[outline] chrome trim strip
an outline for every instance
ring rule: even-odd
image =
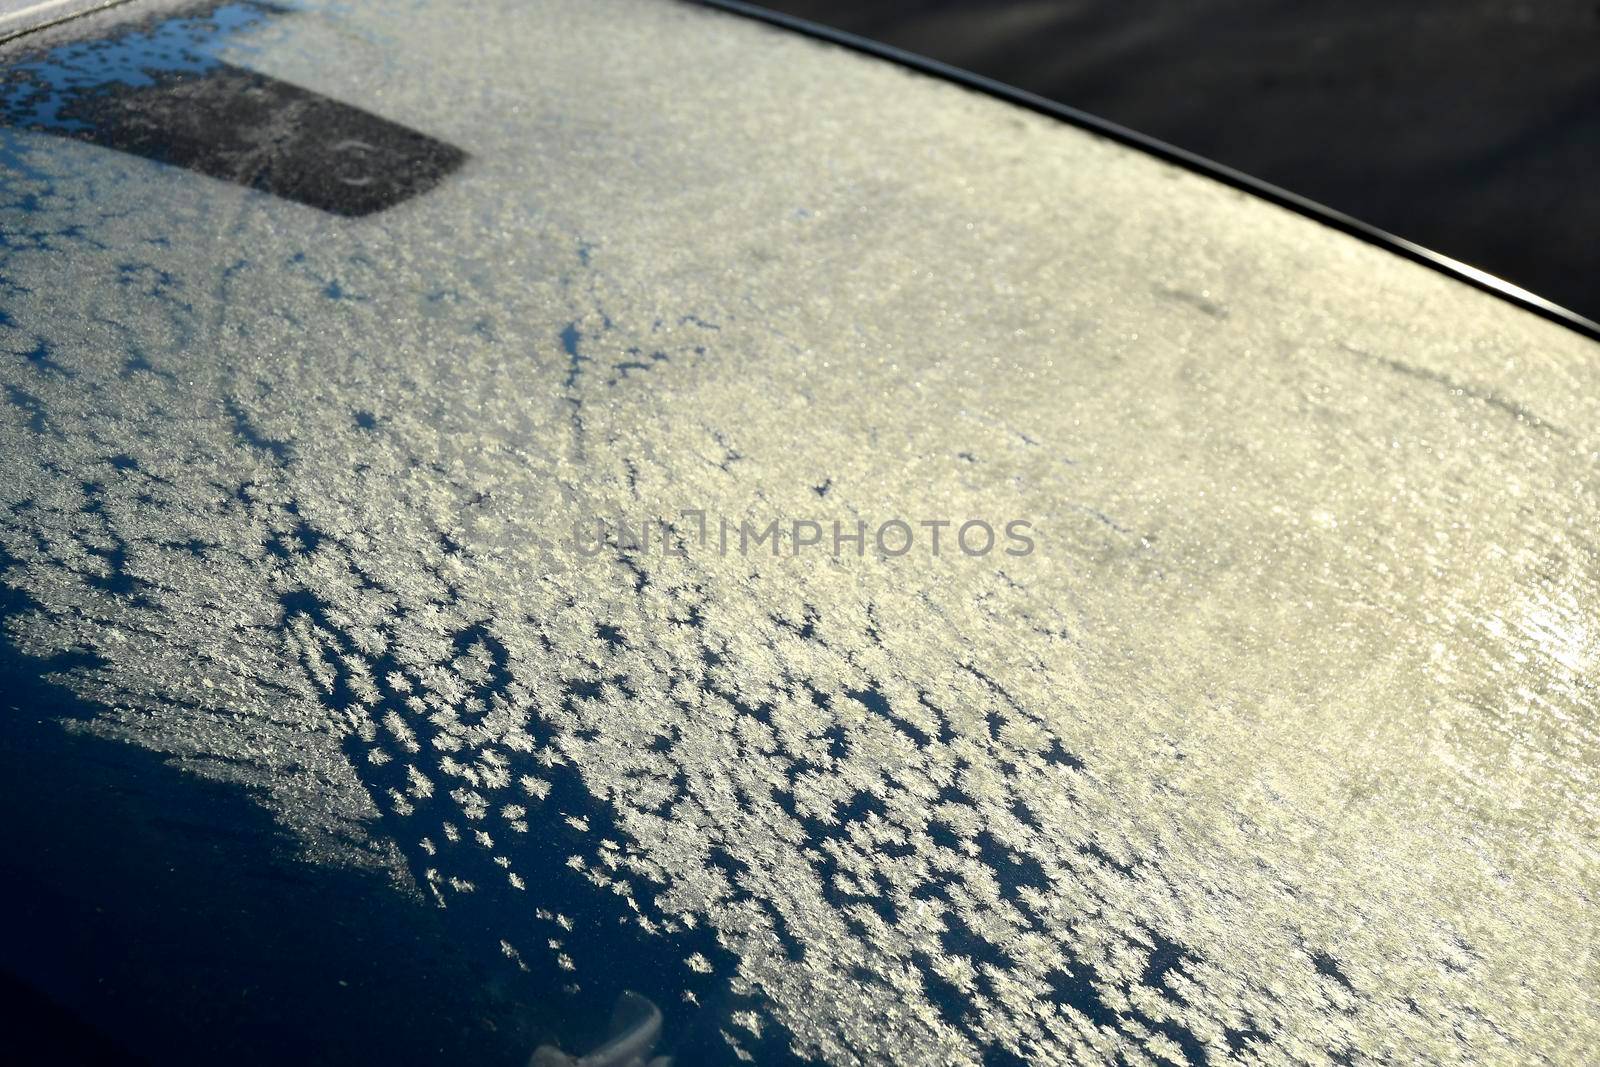
[[[31,32],[62,23],[86,14],[123,4],[129,0],[39,0],[21,5],[9,4],[0,5],[0,45]]]

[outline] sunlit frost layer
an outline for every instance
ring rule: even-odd
[[[422,897],[504,923],[499,952],[582,993],[588,972],[610,965],[571,903],[598,909],[680,960],[685,998],[723,997],[728,1054],[761,1058],[785,1048],[833,1062],[1130,1061],[1576,1060],[1598,1042],[1595,894],[1595,346],[1437,276],[1206,182],[998,103],[736,20],[669,5],[607,2],[388,13],[306,11],[253,29],[235,60],[462,145],[472,161],[436,192],[355,223],[44,135],[5,133],[0,318],[5,579],[30,599],[9,636],[40,657],[73,652],[58,680],[108,709],[90,727],[250,788],[304,839],[310,861],[377,864]],[[671,517],[682,507],[753,519],[1028,518],[1040,537],[1032,557],[786,558],[561,551],[574,519],[598,512]]]

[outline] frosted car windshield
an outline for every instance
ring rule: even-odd
[[[740,1063],[1577,1061],[1599,1042],[1595,850],[1596,343],[1491,296],[1218,183],[999,100],[739,17],[667,1],[121,6],[8,42],[0,112],[0,561],[4,586],[5,897],[18,926],[0,957],[29,1014],[98,1047],[161,1062]]]

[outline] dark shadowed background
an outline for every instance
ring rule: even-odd
[[[1475,0],[937,0],[767,0],[767,6],[939,59],[1088,111],[1229,165],[1493,273],[1595,320],[1600,317],[1600,1],[1544,0],[1534,3]]]

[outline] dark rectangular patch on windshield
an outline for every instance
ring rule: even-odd
[[[115,83],[72,95],[58,108],[61,121],[47,131],[183,168],[344,216],[361,216],[380,211],[433,188],[467,159],[464,151],[415,130],[303,88],[252,71],[219,63],[200,73],[166,74],[138,87]]]

